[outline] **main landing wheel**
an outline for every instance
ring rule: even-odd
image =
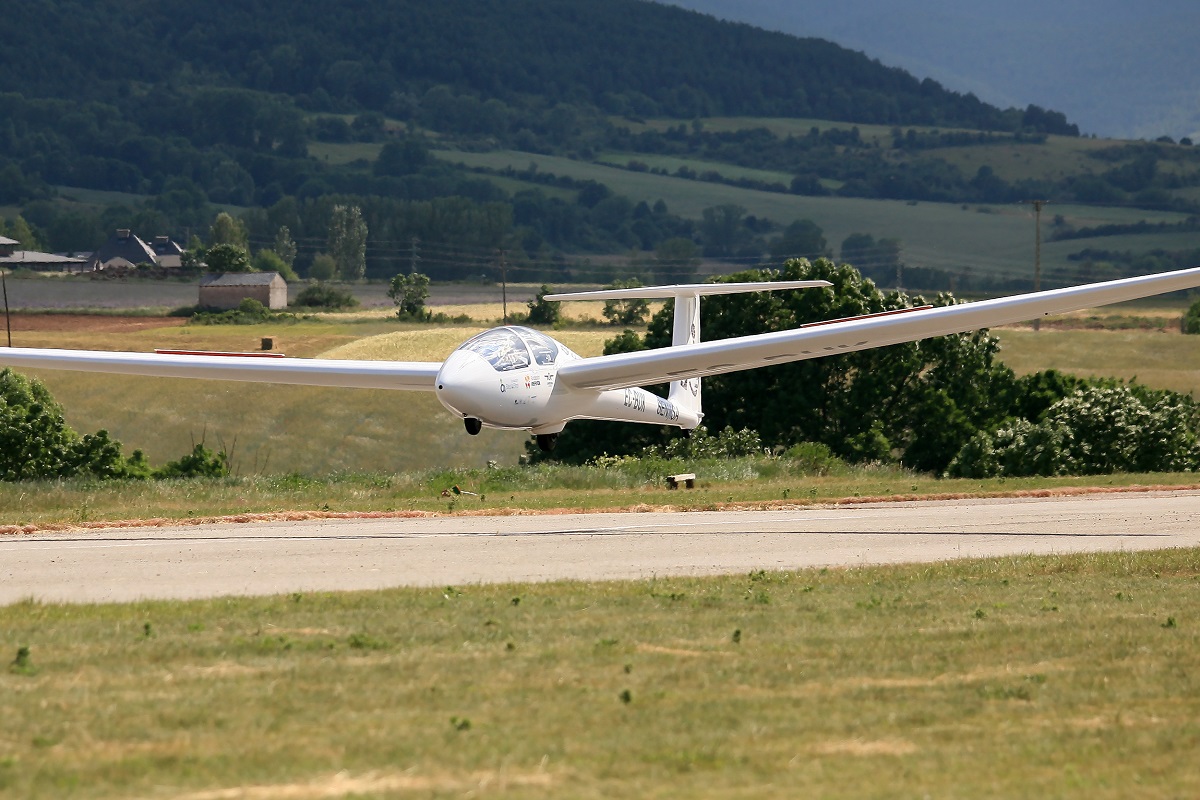
[[[536,439],[539,449],[544,452],[550,452],[554,450],[557,440],[559,434],[555,433],[549,434],[537,434]]]
[[[474,436],[479,434],[482,428],[482,421],[476,418],[466,417],[464,419],[465,430],[468,434]]]

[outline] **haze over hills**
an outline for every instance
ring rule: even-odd
[[[923,77],[931,77],[952,90],[975,93],[983,101],[1005,107],[1035,104],[1064,112],[1084,133],[1119,138],[1193,137],[1200,135],[1200,84],[1195,79],[1200,60],[1194,37],[1200,29],[1200,5],[1188,0],[1160,0],[1152,4],[1110,0],[1015,0],[1005,3],[965,3],[954,0],[929,0],[900,4],[876,0],[845,0],[836,4],[805,0],[665,0],[679,6],[800,36],[822,37]]]

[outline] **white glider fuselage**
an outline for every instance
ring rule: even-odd
[[[505,326],[486,331],[465,342],[446,359],[436,377],[436,394],[440,403],[459,418],[478,420],[483,426],[500,429],[530,430],[534,435],[559,433],[567,421],[582,418],[670,425],[688,429],[698,426],[701,415],[638,387],[611,390],[573,389],[557,380],[559,366],[581,360],[580,356],[544,333],[519,326]]]

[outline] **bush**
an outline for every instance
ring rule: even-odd
[[[289,305],[293,306],[328,309],[341,309],[357,307],[360,303],[349,291],[324,283],[315,283],[305,287]]]
[[[1004,476],[1109,474],[1115,472],[1146,472],[1196,469],[1197,463],[1197,408],[1189,398],[1169,392],[1152,392],[1125,385],[1088,385],[1052,405],[1038,424],[1027,420],[1014,420],[991,433],[980,431],[962,447],[945,472],[951,477],[978,478]]]
[[[1190,306],[1185,314],[1182,324],[1182,333],[1191,335],[1200,334],[1200,300],[1198,300]]]
[[[835,472],[843,472],[847,466],[845,462],[835,456],[830,448],[822,443],[803,442],[793,446],[784,452],[783,457],[793,462],[797,468],[805,474],[814,475],[825,475]]]
[[[702,425],[691,431],[689,435],[674,439],[664,445],[647,447],[643,452],[643,457],[660,458],[668,460],[705,460],[726,459],[759,454],[764,451],[758,432],[748,429],[736,431],[729,426],[715,436],[709,434],[706,427]]]
[[[199,311],[192,316],[190,324],[205,325],[215,325],[226,324],[245,325],[282,320],[295,320],[295,315],[284,312],[278,312],[270,310],[259,301],[252,298],[244,298],[239,304],[238,308],[225,311]]]
[[[555,301],[545,301],[545,295],[553,293],[552,287],[543,284],[533,299],[528,304],[529,312],[525,319],[529,324],[548,326],[556,326],[561,320],[561,304]]]
[[[401,320],[422,321],[429,321],[430,314],[425,308],[425,302],[429,295],[430,278],[422,273],[397,274],[392,278],[389,285],[388,295],[398,308],[397,315]]]
[[[105,430],[82,436],[65,424],[62,409],[42,383],[5,368],[0,374],[0,480],[13,481],[92,475],[101,478],[146,478],[148,471],[144,456],[139,450],[128,460],[122,457],[120,443],[111,439]]]
[[[154,471],[154,477],[163,479],[180,478],[221,478],[230,475],[230,468],[226,451],[214,452],[202,443],[197,443],[189,454]]]

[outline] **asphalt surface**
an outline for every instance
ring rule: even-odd
[[[53,602],[96,602],[270,594],[298,591],[375,589],[398,586],[546,581],[564,579],[606,580],[671,575],[706,575],[804,567],[938,561],[965,557],[1200,547],[1200,492],[1166,492],[1151,494],[1104,494],[1042,499],[999,499],[813,507],[784,511],[600,514],[285,522],[95,530],[0,537],[0,605],[29,598]]]

